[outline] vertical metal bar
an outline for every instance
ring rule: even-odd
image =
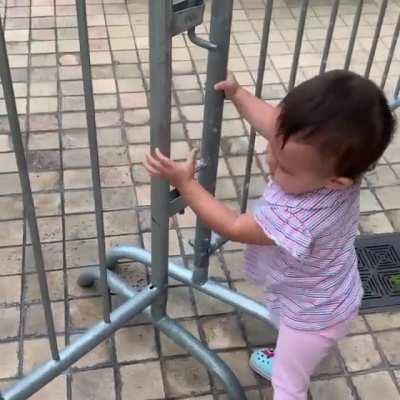
[[[162,153],[170,156],[171,122],[171,60],[172,38],[170,29],[173,15],[172,10],[172,0],[152,0],[149,4],[150,54],[150,80],[151,90],[150,107],[151,149],[159,148]],[[168,235],[169,223],[169,183],[164,180],[153,178],[151,184],[152,241],[152,282],[161,292],[160,296],[152,306],[152,316],[156,319],[162,318],[166,311],[168,274],[168,259],[169,239]]]
[[[356,11],[353,23],[353,25],[351,34],[349,44],[346,55],[344,67],[345,70],[348,70],[350,66],[355,42],[357,35],[364,3],[364,0],[359,0]]]
[[[384,88],[387,80],[388,75],[391,65],[398,40],[400,31],[400,14],[399,14],[395,28],[391,44],[389,51],[387,60],[384,71],[382,76],[381,85],[380,85],[382,89]]]
[[[90,59],[90,53],[86,12],[86,0],[77,0],[76,2],[81,60],[84,89],[86,112],[91,164],[95,208],[97,233],[98,251],[100,271],[100,286],[102,294],[104,321],[110,323],[110,296],[107,283],[107,278],[105,240],[103,213],[103,207],[101,189],[100,173],[98,149],[95,115],[95,109],[93,93]]]
[[[255,97],[261,98],[263,89],[265,71],[268,49],[270,31],[273,7],[273,0],[269,0],[266,6],[265,11],[264,23],[263,30],[259,60],[255,93]],[[248,200],[251,174],[255,143],[256,135],[256,130],[252,127],[250,132],[249,147],[247,155],[245,173],[241,201],[241,211],[242,213],[246,212]]]
[[[375,30],[372,44],[368,59],[366,68],[364,76],[368,79],[371,71],[372,65],[375,55],[379,38],[381,31],[388,3],[388,0],[382,0],[382,2]]]
[[[331,14],[324,47],[321,62],[320,69],[319,73],[321,74],[325,72],[327,66],[327,62],[329,55],[331,44],[337,18],[338,11],[340,3],[340,0],[335,0],[332,6]]]
[[[399,97],[400,91],[400,75],[395,89],[394,96],[395,99]]]
[[[18,172],[23,194],[24,211],[29,224],[35,263],[47,327],[51,352],[53,360],[59,360],[59,355],[52,311],[41,246],[39,233],[30,182],[28,168],[26,160],[19,122],[14,91],[7,52],[7,50],[2,23],[0,17],[0,73],[6,105],[12,140],[14,148],[16,160],[18,168]]]
[[[219,151],[223,113],[224,97],[222,93],[214,90],[214,85],[219,81],[225,79],[226,75],[228,61],[230,41],[230,35],[232,18],[233,0],[213,0],[212,7],[210,33],[210,41],[218,46],[218,50],[209,53],[208,59],[206,93],[205,102],[203,136],[201,152],[202,158],[205,163],[205,167],[199,172],[199,181],[202,186],[211,193],[215,193]],[[195,258],[194,262],[195,268],[194,277],[194,281],[198,284],[204,283],[208,277],[209,255],[211,235],[211,230],[198,219],[196,228],[195,249]]]
[[[289,91],[293,89],[295,85],[297,75],[299,60],[300,55],[301,51],[303,37],[305,25],[309,2],[309,0],[303,0],[302,2],[296,39],[291,71],[290,76],[288,88]]]

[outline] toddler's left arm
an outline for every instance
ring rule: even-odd
[[[146,158],[145,167],[152,177],[166,179],[175,187],[177,188],[187,204],[205,224],[218,234],[230,240],[246,244],[267,245],[274,245],[273,240],[269,238],[258,224],[250,213],[240,215],[226,206],[215,198],[208,192],[194,179],[195,161],[195,150],[190,154],[186,162],[176,162],[171,160],[165,156],[157,149],[154,155],[148,155]]]

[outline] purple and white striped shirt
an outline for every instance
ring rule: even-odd
[[[275,241],[276,246],[248,246],[245,254],[246,272],[249,280],[255,284],[265,288],[265,300],[272,313],[277,315],[286,324],[295,329],[312,331],[325,329],[349,318],[357,312],[363,295],[362,285],[357,266],[357,258],[354,245],[359,219],[359,200],[360,188],[358,184],[346,190],[333,190],[323,189],[301,195],[292,195],[285,193],[275,182],[270,182],[266,189],[262,198],[256,205],[252,211],[257,222],[268,236]]]

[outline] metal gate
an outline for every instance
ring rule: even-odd
[[[215,237],[207,226],[198,221],[194,245],[195,255],[194,271],[189,270],[168,261],[168,221],[171,216],[184,210],[185,206],[177,190],[170,192],[168,182],[153,179],[151,187],[152,239],[152,253],[133,246],[118,246],[106,255],[94,101],[91,72],[85,0],[76,0],[79,36],[96,218],[99,267],[90,269],[80,276],[78,283],[84,287],[92,285],[98,280],[102,296],[103,319],[63,350],[58,349],[48,286],[24,147],[18,117],[3,28],[0,21],[0,70],[10,129],[22,189],[25,215],[29,225],[52,358],[0,394],[1,400],[24,400],[36,392],[139,313],[145,313],[156,327],[185,349],[214,375],[221,380],[230,399],[245,399],[244,393],[236,377],[222,360],[167,315],[168,276],[256,317],[272,326],[268,310],[261,304],[208,278],[209,257],[227,241],[223,238]],[[229,53],[233,0],[213,0],[211,10],[210,33],[208,40],[196,36],[196,28],[203,20],[205,5],[204,0],[150,0],[149,5],[150,18],[151,148],[159,148],[166,154],[170,154],[171,140],[171,84],[172,36],[186,32],[193,43],[209,51],[202,145],[202,166],[199,172],[199,181],[213,195],[215,190],[223,113],[224,96],[213,89],[215,83],[225,78]],[[132,288],[112,271],[116,263],[123,259],[134,260],[152,268],[152,283],[140,291]],[[261,97],[264,79],[274,1],[268,0],[266,4],[255,96]],[[288,91],[295,86],[303,40],[303,36],[310,0],[302,0],[288,86]],[[324,72],[327,66],[340,0],[333,0],[329,21],[319,72]],[[255,131],[251,130],[240,211],[246,211],[255,142]],[[388,2],[383,0],[365,70],[365,77],[370,74]],[[350,67],[364,1],[359,0],[343,68]],[[385,86],[395,52],[400,30],[400,16],[399,15],[381,81],[381,87]],[[122,305],[112,310],[109,290],[126,299]],[[400,77],[393,94],[392,108],[400,107]]]

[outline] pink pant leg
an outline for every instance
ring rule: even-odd
[[[315,332],[294,330],[281,322],[279,332],[274,360],[274,366],[272,379],[272,383],[274,390],[274,400],[307,400],[307,394],[311,376],[324,357],[328,355],[329,351],[336,345],[337,341],[344,337],[348,333],[353,317],[349,320],[322,331]]]

